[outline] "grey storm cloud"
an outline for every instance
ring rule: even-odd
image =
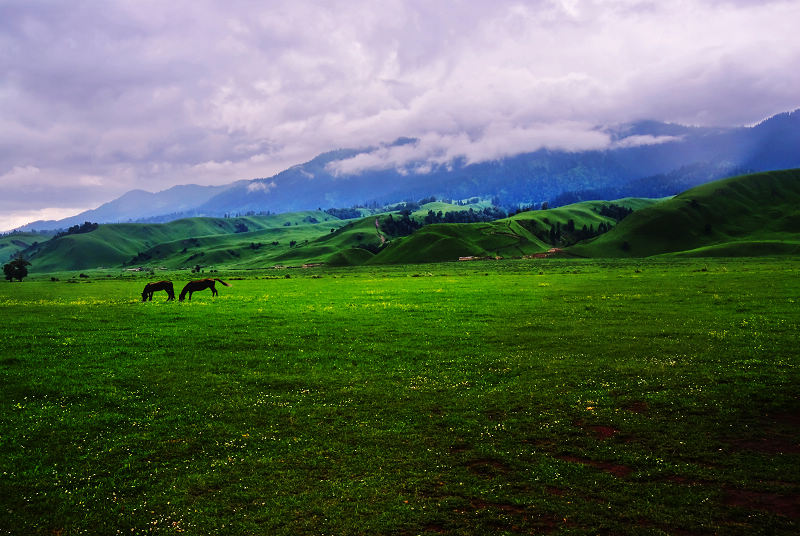
[[[87,1],[3,0],[0,9],[0,228],[91,208],[136,187],[156,192],[176,184],[221,184],[240,179],[266,177],[334,148],[375,146],[407,135],[419,141],[399,148],[381,146],[373,153],[331,165],[341,175],[376,167],[445,163],[457,157],[476,162],[544,147],[571,150],[602,148],[615,143],[601,127],[643,118],[703,125],[741,125],[797,107],[800,82],[799,2],[795,1],[652,0],[424,1],[420,0],[348,1]],[[631,143],[653,143],[665,140],[627,140]]]

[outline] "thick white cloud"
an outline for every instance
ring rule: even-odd
[[[800,39],[796,30],[800,9],[798,1],[749,2],[742,0],[610,0],[466,1],[389,0],[377,3],[364,0],[246,2],[125,0],[60,3],[5,0],[0,8],[0,187],[5,189],[0,209],[82,206],[106,201],[134,187],[155,191],[180,183],[216,184],[270,175],[332,148],[369,146],[407,136],[420,140],[408,146],[378,149],[375,153],[332,165],[340,174],[387,165],[425,167],[459,158],[478,161],[545,147],[575,150],[608,146],[613,142],[597,127],[644,118],[705,125],[745,125],[800,105]],[[7,186],[25,172],[27,187]],[[627,140],[631,144],[669,140]],[[53,200],[40,192],[59,191]]]

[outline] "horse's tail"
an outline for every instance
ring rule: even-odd
[[[179,296],[179,301],[183,301],[185,297],[189,290],[191,283],[187,283],[182,290]]]
[[[223,285],[227,287],[228,287],[232,286],[230,284],[225,282],[220,279],[215,278],[214,280],[219,282]]]

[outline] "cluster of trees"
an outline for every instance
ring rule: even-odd
[[[508,215],[502,209],[492,206],[477,211],[471,208],[463,211],[455,211],[444,213],[441,210],[435,213],[430,209],[424,219],[424,225],[439,223],[472,223],[493,221],[504,218]]]
[[[613,219],[618,222],[620,221],[633,212],[633,210],[619,205],[613,204],[603,205],[599,211],[599,214]]]
[[[99,224],[86,221],[82,224],[69,227],[66,231],[59,232],[53,237],[56,238],[73,234],[78,234],[87,233],[95,230],[99,228]]]
[[[230,219],[235,218],[266,215],[272,215],[272,212],[268,210],[264,211],[251,211],[253,210],[242,213],[241,212],[233,213],[224,213],[222,217],[225,219]]]
[[[417,202],[408,200],[394,205],[390,205],[385,207],[385,211],[410,211],[412,212],[417,210],[421,207],[420,202]]]
[[[362,215],[361,211],[356,208],[330,208],[325,210],[326,213],[340,219],[353,219],[360,218]]]
[[[462,206],[480,203],[481,199],[478,197],[472,197],[467,199],[455,200],[447,198],[439,198],[432,196],[424,197],[416,201],[412,199],[407,199],[391,205],[382,205],[375,201],[368,203],[354,206],[350,208],[332,208],[326,209],[323,211],[340,219],[356,219],[363,216],[361,209],[366,208],[372,210],[378,210],[394,212],[403,211],[414,212],[424,205],[438,201],[449,204]],[[499,207],[501,201],[499,197],[495,196],[491,201],[495,207]]]
[[[572,233],[572,239],[569,245],[590,238],[603,234],[611,230],[613,226],[604,222],[601,222],[596,229],[592,224],[588,227],[584,224],[581,229],[575,229]]]
[[[3,266],[3,269],[6,280],[11,281],[15,279],[21,282],[23,278],[27,276],[28,272],[27,268],[31,263],[21,257],[17,257]]]
[[[406,209],[407,210],[401,210],[396,219],[394,214],[391,214],[381,221],[381,229],[387,234],[394,237],[408,236],[423,226],[423,225],[410,217],[411,211]]]
[[[602,221],[596,228],[592,223],[588,226],[584,224],[580,229],[576,227],[573,219],[569,219],[564,226],[559,220],[552,225],[547,217],[543,221],[547,227],[539,226],[536,220],[522,220],[518,222],[525,227],[542,241],[555,246],[568,246],[584,240],[598,236],[611,230],[613,226]]]
[[[535,220],[520,220],[519,223],[525,227],[543,241],[555,246],[569,246],[581,241],[595,237],[610,231],[613,227],[611,223],[600,222],[596,228],[593,224],[584,225],[580,228],[576,227],[573,219],[569,219],[564,226],[559,220],[552,224],[548,217],[541,220],[547,227],[539,226]],[[597,213],[619,222],[634,211],[622,206],[611,203],[607,205],[602,205]]]

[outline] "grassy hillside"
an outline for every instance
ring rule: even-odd
[[[286,214],[235,218],[188,218],[164,224],[108,224],[88,233],[67,235],[47,241],[28,251],[32,265],[31,271],[46,272],[64,270],[79,270],[98,267],[121,267],[125,265],[152,264],[176,268],[186,266],[239,262],[266,252],[270,246],[275,256],[290,248],[290,241],[301,242],[311,240],[345,223],[323,212],[306,211]],[[277,241],[280,250],[271,244]]]
[[[463,205],[459,205],[438,201],[431,202],[422,205],[415,211],[411,215],[414,219],[423,220],[430,210],[436,213],[441,212],[444,214],[451,212],[467,211],[471,209],[476,210],[481,210],[491,205],[491,203],[487,201]]]
[[[714,182],[687,191],[677,196],[636,212],[624,220],[614,230],[587,243],[569,248],[570,253],[588,257],[640,257],[664,254],[673,254],[703,256],[742,256],[795,253],[800,252],[800,170],[786,170],[741,176]]]
[[[14,233],[0,236],[0,262],[4,263],[35,243],[49,240],[48,236],[35,233]]]
[[[616,223],[614,219],[600,214],[602,205],[614,204],[635,210],[657,203],[657,200],[637,199],[628,198],[611,202],[603,201],[588,201],[554,209],[523,212],[507,218],[488,223],[464,224],[438,224],[426,226],[410,236],[395,240],[368,262],[378,264],[433,262],[453,260],[468,256],[521,256],[544,252],[553,247],[577,240],[577,235],[583,227],[596,229],[600,224],[612,225]],[[551,240],[549,235],[551,227],[562,229],[560,240]],[[575,231],[568,231],[570,219]]]
[[[303,243],[296,248],[281,255],[277,260],[289,262],[322,262],[340,265],[351,265],[358,259],[369,259],[373,254],[370,250],[377,251],[382,243],[381,237],[375,224],[376,220],[379,221],[387,216],[387,214],[375,216],[369,216],[359,220],[351,221],[334,232],[326,234],[307,244]]]
[[[236,266],[240,267],[263,266],[280,262],[286,258],[303,257],[304,246],[313,240],[338,228],[343,222],[337,220],[320,223],[274,227],[257,231],[190,238],[160,244],[141,253],[125,264],[132,265],[144,265],[156,263],[160,266],[171,268],[185,268],[197,265],[206,266]]]

